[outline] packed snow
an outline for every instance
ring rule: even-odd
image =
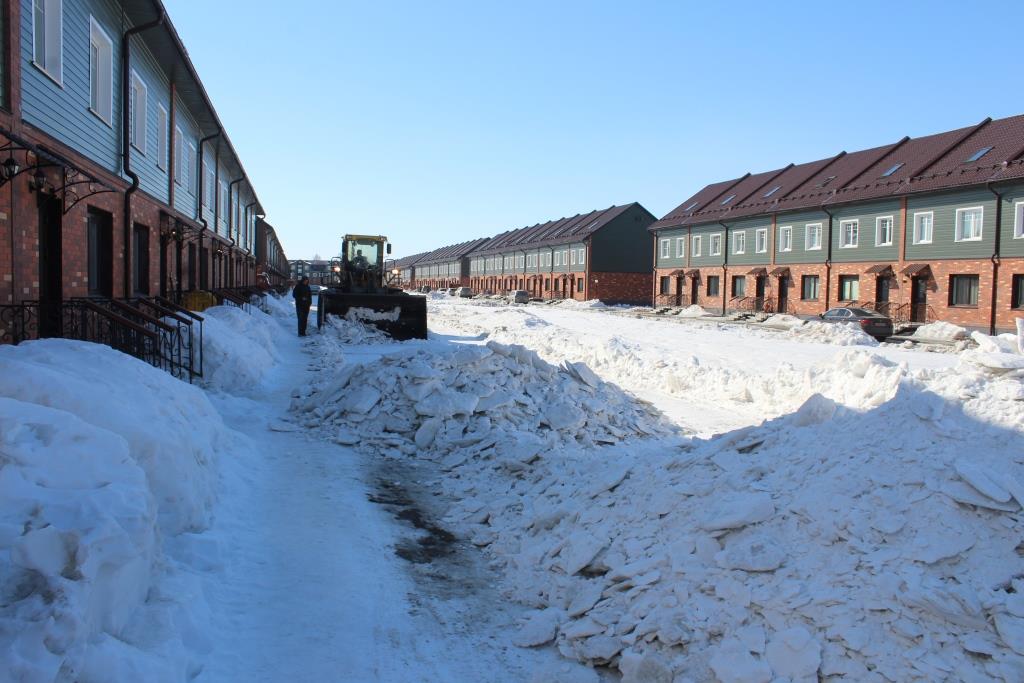
[[[1024,562],[1019,551],[1024,500],[1024,357],[1018,336],[972,334],[961,351],[939,354],[876,344],[856,327],[777,319],[774,331],[579,303],[512,305],[437,295],[429,298],[431,340],[394,343],[374,328],[332,317],[321,334],[299,341],[290,300],[270,297],[266,313],[221,307],[206,311],[206,376],[201,389],[103,347],[62,340],[0,349],[0,680],[160,681],[313,680],[582,682],[1024,680]]]
[[[916,328],[913,333],[913,337],[925,340],[954,341],[962,340],[968,338],[969,334],[967,329],[958,325],[943,321],[938,321],[922,325]]]

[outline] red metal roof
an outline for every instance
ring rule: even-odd
[[[565,243],[582,240],[596,232],[633,206],[641,206],[635,202],[627,205],[613,206],[606,209],[593,211],[504,232],[493,238],[487,243],[474,250],[474,253],[491,254],[518,248],[526,248]]]
[[[457,244],[439,248],[421,255],[419,259],[415,261],[416,265],[424,265],[438,263],[448,262],[460,259],[484,244],[490,241],[489,238],[480,238]]]

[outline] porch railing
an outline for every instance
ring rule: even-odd
[[[0,305],[0,344],[18,344],[23,341],[36,338],[38,334],[38,301],[24,301],[14,304],[6,304]]]

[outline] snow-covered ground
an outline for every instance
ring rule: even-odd
[[[774,330],[727,326],[698,318],[652,319],[597,305],[516,306],[435,296],[429,300],[431,340],[397,343],[348,320],[300,342],[288,302],[273,302],[272,316],[229,309],[208,310],[205,392],[101,347],[53,340],[0,350],[0,491],[0,679],[106,681],[526,681],[533,683],[735,681],[1020,681],[1024,673],[1024,560],[1018,550],[1024,528],[1024,359],[1012,338],[975,335],[972,351],[940,353],[876,344],[854,328],[776,320]]]

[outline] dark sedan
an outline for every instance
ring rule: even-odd
[[[893,334],[894,328],[892,320],[888,317],[878,312],[861,308],[849,307],[837,307],[829,310],[819,316],[824,322],[839,323],[857,323],[865,333],[881,341]]]

